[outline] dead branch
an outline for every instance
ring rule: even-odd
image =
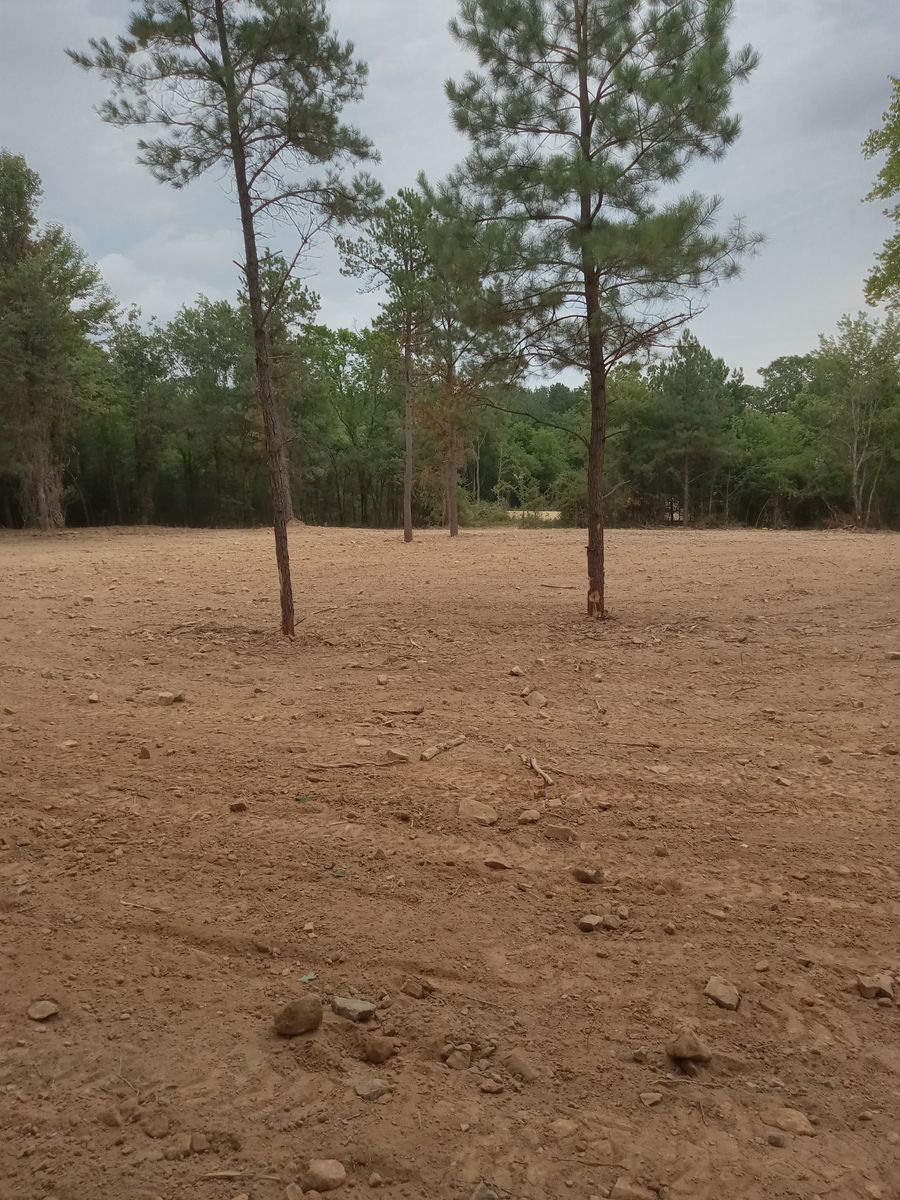
[[[530,769],[541,778],[545,786],[552,786],[554,782],[551,776],[546,773],[540,766],[536,758],[532,756],[521,755],[521,760],[525,767]]]
[[[422,761],[429,761],[438,755],[462,744],[466,741],[466,735],[457,735],[457,736],[435,745],[423,751],[420,756]]]

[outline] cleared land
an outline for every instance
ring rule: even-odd
[[[900,1006],[900,934],[900,576],[900,538],[843,534],[615,533],[609,538],[613,620],[597,627],[582,619],[583,534],[553,530],[424,535],[408,548],[393,534],[299,528],[290,535],[305,617],[295,646],[278,639],[269,533],[115,532],[0,538],[0,1188],[4,1200],[282,1199],[312,1157],[340,1159],[348,1178],[337,1196],[541,1200],[548,1198],[897,1197],[900,1177]],[[280,1005],[302,994],[356,996],[378,1004],[372,1030],[395,1040],[398,1053],[382,1066],[364,1062],[365,1029],[327,1011],[318,1032],[286,1041],[271,1026]],[[665,1048],[685,1025],[696,1030],[714,1056],[692,1074],[675,1067]],[[720,1008],[702,993],[713,975],[738,989],[739,1008]],[[497,812],[492,826],[459,814],[473,798]],[[361,1099],[354,1086],[378,1078],[391,1088],[380,1101]],[[46,1023],[28,1019],[28,1006],[47,998],[60,1008]],[[857,976],[887,975],[872,999],[861,996]],[[421,751],[462,734],[467,741],[424,762]],[[602,868],[602,883],[577,883],[570,868]],[[582,933],[576,923],[591,913],[613,927]]]

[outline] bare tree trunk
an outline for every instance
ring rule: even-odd
[[[222,65],[222,84],[226,99],[230,139],[245,251],[245,273],[253,330],[258,393],[262,416],[266,454],[270,473],[276,558],[280,584],[281,626],[283,635],[293,638],[295,634],[295,619],[289,556],[287,524],[292,517],[292,506],[287,477],[287,457],[274,392],[260,277],[255,226],[247,174],[245,149],[241,130],[238,100],[235,89],[233,68],[224,15],[224,0],[214,0],[215,11]]]
[[[587,562],[588,571],[587,616],[601,620],[606,617],[605,586],[603,491],[602,483],[605,450],[607,409],[606,370],[600,321],[599,274],[587,248],[583,248],[582,253],[591,407],[591,424],[588,451],[588,529]],[[584,0],[576,0],[575,9],[579,88],[580,148],[585,163],[591,160],[592,104],[587,73],[588,46],[587,13]],[[592,225],[594,197],[588,186],[580,195],[581,232],[585,235]]]
[[[42,429],[35,429],[27,450],[28,460],[20,475],[21,502],[25,527],[36,527],[47,532],[63,528],[65,524],[63,504],[63,481],[62,468],[54,454],[49,433]]]
[[[588,533],[587,556],[588,575],[587,616],[602,619],[606,617],[605,595],[605,534],[602,486],[605,448],[607,403],[605,369],[599,335],[593,331],[589,336],[591,415],[591,426],[588,453]],[[594,314],[600,309],[598,304]]]
[[[682,525],[686,528],[690,519],[690,490],[689,467],[689,456],[686,451],[684,456],[683,477],[683,484]]]
[[[458,537],[459,533],[458,514],[458,487],[455,431],[451,431],[446,458],[445,474],[447,520],[450,537]]]
[[[410,544],[413,540],[412,507],[413,465],[413,395],[412,372],[412,333],[409,321],[407,321],[404,344],[404,386],[405,390],[404,409],[404,477],[403,500],[404,542]]]

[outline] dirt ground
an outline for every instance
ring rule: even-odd
[[[291,1200],[312,1159],[338,1159],[347,1175],[335,1197],[475,1200],[900,1197],[900,957],[900,578],[900,537],[846,534],[614,532],[609,539],[611,622],[592,626],[582,616],[583,533],[562,530],[426,534],[406,548],[395,533],[297,528],[291,535],[302,622],[295,645],[279,640],[269,532],[108,531],[0,538],[0,1189],[1,1200]],[[273,1032],[275,1011],[298,996],[322,997],[326,1014],[319,1030],[288,1040]],[[666,1051],[685,1029],[706,1043],[712,1062],[675,1064]],[[368,1027],[335,1014],[334,996],[374,1002]],[[392,1048],[369,1034],[392,1038],[395,1056],[377,1066],[362,1057]],[[424,761],[423,750],[463,734],[466,741]],[[39,999],[59,1007],[46,1022],[27,1016]],[[579,883],[571,869],[603,870],[601,883]],[[729,1009],[703,995],[717,975],[722,999]],[[591,933],[577,926],[588,915],[607,920]]]

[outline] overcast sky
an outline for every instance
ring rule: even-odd
[[[821,332],[831,332],[841,314],[863,306],[862,281],[889,228],[877,205],[861,203],[878,167],[861,156],[860,143],[888,106],[890,73],[900,72],[900,4],[895,0],[736,0],[735,42],[751,41],[762,55],[762,66],[736,96],[744,134],[722,162],[695,169],[688,184],[723,196],[725,215],[740,214],[768,240],[740,277],[716,290],[693,330],[707,345],[750,376],[777,355],[811,350]],[[64,47],[84,48],[89,37],[121,32],[132,5],[126,0],[0,0],[0,145],[23,154],[43,178],[45,193],[42,217],[64,224],[100,267],[119,299],[165,320],[201,292],[214,298],[234,296],[239,240],[237,213],[229,192],[209,178],[180,193],[159,184],[135,160],[134,132],[106,127],[92,109],[106,93],[103,82],[76,69],[64,55]],[[371,66],[367,96],[351,117],[376,143],[383,158],[376,172],[388,191],[413,183],[420,169],[438,179],[462,157],[466,145],[451,127],[442,83],[461,74],[468,63],[446,30],[457,0],[331,0],[334,24]],[[331,324],[363,325],[377,304],[339,274],[333,253],[323,245],[309,265],[310,283],[322,296],[322,319]]]

